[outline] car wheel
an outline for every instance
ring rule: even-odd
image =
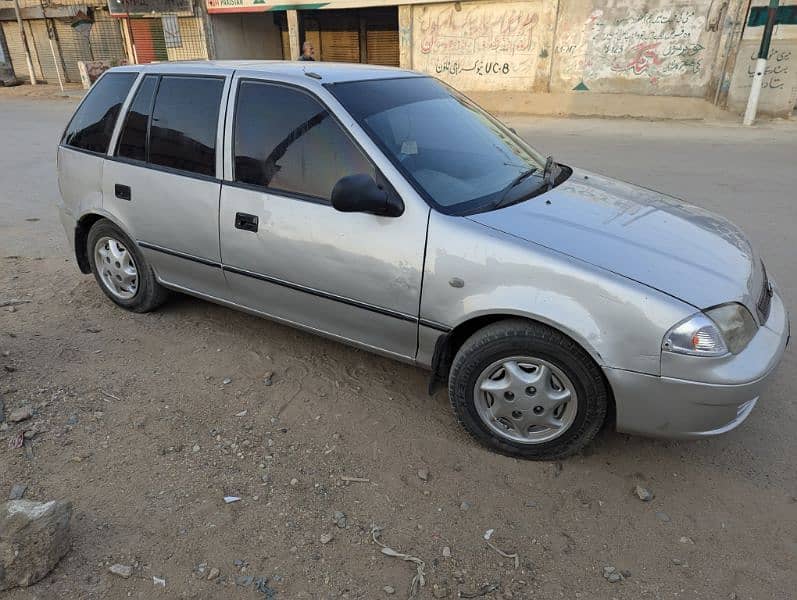
[[[459,421],[478,441],[501,453],[523,458],[539,460],[559,459],[576,453],[594,438],[606,418],[608,399],[607,388],[599,367],[583,349],[570,338],[547,326],[525,320],[506,320],[489,325],[473,334],[460,348],[454,359],[449,377],[449,398]]]
[[[116,225],[105,219],[101,219],[92,226],[87,237],[87,252],[91,269],[102,291],[116,304],[126,309],[136,312],[147,312],[156,308],[164,302],[169,292],[157,282],[153,271],[135,244]]]

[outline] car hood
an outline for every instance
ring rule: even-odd
[[[497,210],[469,216],[471,220],[513,236],[544,246],[652,287],[701,309],[731,301],[741,301],[755,314],[756,290],[764,283],[761,263],[747,238],[739,228],[725,218],[660,193],[585,171],[576,169],[567,180],[548,192],[529,200]]]

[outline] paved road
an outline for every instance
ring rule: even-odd
[[[566,463],[564,473],[545,477],[547,466],[520,463],[488,454],[455,437],[444,402],[423,400],[424,375],[408,367],[394,367],[328,342],[322,348],[347,368],[362,361],[363,379],[373,383],[379,374],[395,369],[395,380],[387,387],[391,397],[408,388],[412,412],[392,404],[364,404],[357,399],[333,407],[363,411],[363,428],[352,427],[351,435],[372,436],[373,456],[392,443],[397,467],[384,470],[395,480],[395,497],[406,496],[410,512],[427,498],[399,480],[400,460],[431,460],[450,498],[458,498],[461,486],[482,501],[485,527],[497,521],[528,538],[562,530],[562,549],[554,544],[539,559],[537,575],[545,599],[606,583],[593,572],[607,556],[622,556],[637,569],[633,581],[644,587],[600,588],[595,597],[673,597],[727,598],[731,591],[740,590],[740,598],[789,598],[797,587],[797,499],[797,435],[797,407],[793,399],[797,381],[795,353],[789,350],[768,394],[744,426],[722,438],[690,443],[661,442],[608,434],[589,453]],[[797,268],[794,264],[797,216],[797,122],[775,122],[752,130],[729,124],[663,123],[623,120],[509,118],[509,122],[537,148],[559,160],[671,193],[726,216],[740,225],[761,250],[793,316],[797,312]],[[0,98],[0,256],[59,258],[67,248],[53,205],[57,192],[54,163],[56,142],[75,102]],[[306,349],[316,338],[291,334],[286,328],[252,326],[252,319],[219,309],[205,311],[203,303],[190,301],[138,322],[156,342],[159,327],[167,327],[169,342],[191,357],[200,336],[211,335],[213,345],[228,332],[253,345],[264,330],[291,360],[319,354]],[[639,476],[654,482],[659,500],[674,520],[667,526],[629,502],[630,483]],[[524,502],[507,483],[511,478],[525,485],[535,483],[548,502],[538,514],[520,517]],[[85,310],[95,311],[107,331],[131,329],[127,319],[98,299]],[[71,339],[73,322],[44,319],[43,333]],[[85,382],[72,373],[78,369],[65,363],[51,375],[77,386],[95,385],[89,372]],[[447,464],[466,451],[468,478],[450,476]],[[54,273],[54,281],[73,281],[66,271],[74,266],[48,264],[35,272]],[[92,545],[103,540],[87,537],[77,545],[87,564],[97,564]],[[427,528],[451,526],[432,521],[433,511],[418,510],[412,514]],[[100,295],[86,283],[71,293],[83,303]],[[347,458],[365,461],[371,445],[347,447]],[[675,553],[690,554],[691,572],[669,563]],[[101,514],[104,501],[82,496],[82,504]],[[16,261],[0,261],[0,281],[10,281],[14,275],[6,270]],[[685,550],[678,538],[687,534],[697,539],[694,550]],[[58,475],[32,471],[57,490]],[[136,383],[151,379],[149,370],[130,371]],[[46,368],[29,355],[30,367],[46,379]],[[63,568],[72,575],[80,569],[77,558]],[[479,555],[462,561],[478,572]],[[230,318],[223,327],[213,320],[220,314]],[[311,393],[304,402],[315,408],[318,398]],[[189,381],[204,379],[186,367]],[[206,426],[210,418],[196,418],[197,428]],[[35,389],[36,373],[30,373],[29,389]],[[13,467],[18,474],[29,467],[22,463]],[[323,369],[313,362],[308,373]],[[601,501],[585,498],[584,489]],[[383,411],[385,423],[374,426]],[[237,340],[230,348],[248,347]],[[74,586],[84,585],[70,576]],[[35,280],[42,289],[48,282]]]

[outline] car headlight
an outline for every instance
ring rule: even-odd
[[[742,351],[756,333],[758,326],[747,308],[737,303],[729,303],[695,314],[676,325],[665,335],[662,346],[666,351],[699,356],[721,356],[730,352],[736,354]]]

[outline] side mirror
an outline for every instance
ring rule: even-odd
[[[384,186],[380,186],[369,174],[356,174],[343,177],[335,185],[332,191],[331,200],[333,207],[337,210],[343,212],[362,212],[382,216],[397,217],[403,213],[404,206],[401,200]]]

